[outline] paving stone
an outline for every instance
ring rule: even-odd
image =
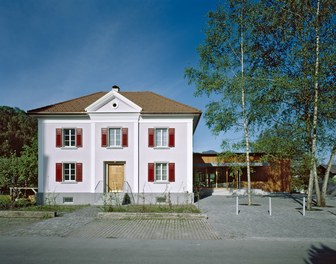
[[[186,219],[188,220],[180,219],[176,220],[166,219],[142,219],[120,220],[116,219],[114,220],[100,220],[92,222],[76,230],[68,235],[69,237],[86,238],[111,238],[134,239],[159,239],[182,240],[220,240],[220,237],[212,226],[204,219],[192,220]]]
[[[34,223],[30,225],[14,230],[10,230],[3,234],[13,236],[43,236],[87,238],[110,238],[121,239],[125,238],[130,239],[158,239],[181,240],[217,240],[221,239],[213,227],[209,224],[205,218],[193,219],[129,219],[98,219],[96,214],[100,211],[98,207],[90,206],[71,213],[67,213],[62,216]]]

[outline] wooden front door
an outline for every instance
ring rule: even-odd
[[[108,174],[108,192],[118,192],[123,191],[124,177],[124,164],[109,164],[107,166],[109,167],[107,168]]]

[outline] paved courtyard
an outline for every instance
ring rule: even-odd
[[[96,239],[97,238],[120,239],[146,239],[181,240],[217,240],[221,239],[217,232],[206,219],[98,219],[97,214],[100,208],[91,206],[81,209],[73,213],[68,213],[63,216],[44,220],[30,220],[33,222],[27,222],[27,220],[19,219],[15,220],[20,224],[15,228],[13,226],[7,230],[4,226],[0,231],[0,235],[20,237],[56,237]],[[0,227],[2,221],[4,225],[8,224],[8,220],[0,219]],[[25,226],[22,222],[27,223]]]
[[[302,198],[283,195],[269,198],[259,196],[253,197],[253,206],[247,206],[247,197],[239,197],[237,216],[236,197],[212,196],[203,199],[197,204],[202,212],[208,215],[208,219],[134,219],[130,220],[114,219],[98,219],[97,214],[100,209],[93,206],[84,208],[72,213],[68,213],[61,217],[39,220],[0,219],[0,235],[20,237],[26,236],[41,237],[96,238],[127,239],[200,240],[245,239],[317,241],[327,241],[336,242],[336,199],[331,197],[328,201],[329,207],[313,211],[307,211],[303,217]]]
[[[269,213],[269,197],[256,196],[252,198],[252,206],[247,206],[247,197],[239,197],[238,205],[239,215],[236,214],[236,197],[213,196],[200,200],[199,206],[204,214],[208,214],[208,221],[218,232],[222,239],[258,239],[281,240],[336,241],[336,201],[335,197],[329,197],[326,208],[317,208],[313,211],[306,211],[303,217],[303,197],[299,195],[274,195],[271,199],[271,216]]]

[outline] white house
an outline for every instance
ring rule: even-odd
[[[82,204],[102,204],[108,193],[122,195],[127,192],[134,202],[155,203],[159,201],[183,202],[187,199],[192,200],[193,158],[193,135],[201,115],[200,111],[196,109],[151,92],[121,92],[117,86],[113,86],[111,92],[100,92],[63,102],[28,111],[30,115],[38,118],[38,136],[39,158],[38,187],[38,201],[42,203],[51,202],[59,204],[65,203]]]

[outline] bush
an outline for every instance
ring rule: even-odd
[[[131,204],[131,200],[129,194],[127,193],[125,193],[122,204],[123,205]]]
[[[301,177],[297,176],[293,176],[295,177],[292,177],[291,182],[291,188],[292,192],[296,192],[299,193],[304,192],[304,191],[307,187],[304,182],[304,181]]]
[[[9,209],[11,206],[11,199],[9,195],[0,195],[0,210]]]
[[[24,198],[20,198],[16,200],[15,203],[15,207],[21,208],[22,207],[28,207],[33,205],[32,202],[28,199]]]

